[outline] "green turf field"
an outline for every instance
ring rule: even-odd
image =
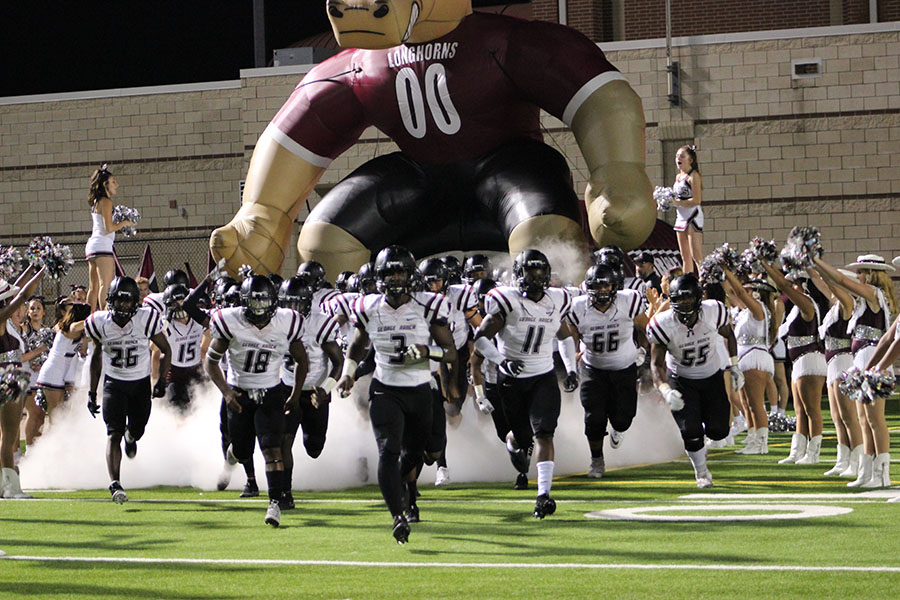
[[[129,489],[130,502],[120,506],[109,501],[108,491],[37,493],[38,501],[0,501],[0,588],[0,598],[300,598],[675,598],[897,598],[900,594],[900,500],[900,488],[863,493],[845,488],[846,479],[822,477],[834,460],[834,438],[827,436],[821,465],[781,466],[774,463],[788,452],[789,434],[771,435],[769,456],[739,456],[730,449],[709,451],[715,489],[699,491],[687,461],[614,470],[599,482],[578,476],[556,478],[552,493],[559,503],[556,514],[540,522],[531,517],[535,491],[513,491],[510,484],[455,484],[442,490],[423,483],[420,505],[423,522],[413,525],[409,544],[398,547],[390,533],[390,520],[375,486],[337,492],[295,492],[297,509],[285,512],[279,529],[264,525],[265,500],[236,500],[236,492],[206,492],[183,488]],[[787,520],[678,522],[644,522],[588,518],[585,513],[633,507],[650,516],[726,517],[734,514],[768,517],[793,513],[796,506],[851,511],[844,514]],[[900,435],[900,415],[888,416],[893,435]],[[900,444],[893,444],[894,462],[900,461]],[[900,467],[894,464],[894,480],[900,485]]]

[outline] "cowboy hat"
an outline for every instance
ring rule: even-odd
[[[858,255],[857,261],[846,266],[847,269],[853,270],[864,269],[882,271],[897,271],[894,267],[887,263],[883,257],[875,254]]]
[[[18,293],[20,288],[16,286],[9,283],[3,279],[0,279],[0,301],[13,297]]]
[[[776,291],[775,287],[768,282],[767,280],[763,279],[750,279],[743,283],[743,287],[755,290],[768,292],[769,293],[775,293]]]

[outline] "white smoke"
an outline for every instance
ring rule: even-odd
[[[157,399],[135,459],[122,459],[121,480],[126,489],[166,486],[189,486],[212,491],[223,465],[219,429],[220,395],[210,383],[197,389],[193,411],[184,416]],[[27,489],[101,489],[110,484],[105,463],[106,431],[102,419],[92,419],[86,408],[86,392],[80,389],[54,414],[53,423],[45,425],[45,432],[21,459],[21,484]],[[326,446],[317,460],[308,458],[299,439],[295,444],[294,490],[340,489],[376,483],[377,449],[366,411],[367,377],[354,388],[354,398],[341,399],[335,394],[332,404]],[[469,398],[456,425],[448,425],[447,456],[452,482],[511,481],[516,477],[503,443],[497,438],[490,417],[480,413]],[[605,453],[607,468],[671,460],[683,454],[682,444],[671,414],[655,392],[639,397],[637,417],[619,449],[611,450],[607,443]],[[556,475],[583,473],[589,468],[590,456],[583,432],[583,412],[577,392],[563,395],[561,416],[555,439]],[[258,448],[254,456],[259,487],[265,488],[264,463]],[[240,490],[246,480],[239,465],[234,471],[229,490]],[[433,482],[436,467],[425,467],[419,484]]]

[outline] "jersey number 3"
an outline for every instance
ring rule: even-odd
[[[395,82],[398,106],[404,126],[409,134],[416,139],[423,139],[427,132],[425,108],[426,101],[437,128],[446,135],[452,135],[458,133],[461,127],[461,121],[457,110],[453,104],[447,84],[446,72],[443,64],[433,63],[427,69],[424,75],[424,93],[414,70],[409,67],[402,68],[397,74]]]

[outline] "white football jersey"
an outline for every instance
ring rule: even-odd
[[[449,301],[445,296],[428,292],[413,292],[411,299],[396,309],[392,308],[381,294],[371,294],[361,297],[356,301],[351,319],[355,326],[365,329],[375,350],[375,369],[374,378],[387,386],[412,387],[429,383],[431,378],[430,360],[415,364],[404,364],[402,354],[406,347],[416,344],[427,345],[431,342],[430,325],[437,320],[448,322],[450,314]]]
[[[644,298],[646,298],[647,283],[638,277],[630,277],[626,276],[624,279],[623,288],[626,290],[631,290],[636,291]]]
[[[280,371],[283,356],[289,353],[289,346],[300,338],[303,317],[292,309],[278,308],[268,324],[260,329],[246,320],[243,307],[234,307],[214,311],[210,323],[213,336],[228,341],[229,369],[227,375],[228,384],[247,390],[252,389],[268,389],[276,386],[280,381]]]
[[[198,366],[201,361],[201,344],[205,329],[192,319],[188,319],[186,325],[176,321],[167,322],[165,331],[172,353],[172,366],[190,368]]]
[[[302,389],[311,390],[322,383],[327,377],[329,361],[322,348],[323,343],[336,340],[338,329],[338,323],[334,316],[311,312],[309,316],[304,318],[301,330],[301,338],[308,357],[308,370]],[[285,354],[281,371],[281,382],[289,387],[293,387],[294,369],[294,362],[290,354]]]
[[[342,317],[346,320],[339,326],[338,335],[339,344],[344,348],[347,347],[352,339],[354,326],[351,321],[351,315],[355,301],[362,295],[356,292],[346,292],[332,297],[327,301],[324,308],[326,313],[339,319]]]
[[[505,320],[505,324],[497,335],[498,348],[505,359],[522,361],[525,367],[518,377],[523,378],[540,375],[553,370],[553,353],[556,348],[556,335],[562,321],[567,315],[571,307],[571,297],[565,289],[552,287],[547,289],[540,301],[536,302],[527,298],[515,287],[501,286],[488,291],[485,301],[487,314],[499,315]]]
[[[150,338],[163,330],[164,322],[159,313],[147,307],[141,307],[124,327],[119,327],[113,320],[112,314],[108,311],[96,311],[85,322],[85,328],[89,336],[102,345],[103,367],[105,374],[114,379],[125,381],[135,381],[150,376],[151,362],[149,343]]]
[[[639,293],[633,290],[622,290],[617,292],[615,298],[606,311],[601,311],[593,306],[589,295],[580,296],[572,300],[572,307],[568,317],[569,322],[577,329],[581,338],[580,348],[583,362],[596,369],[609,370],[623,370],[636,361],[638,352],[633,340],[634,326],[634,318],[644,311],[644,303]]]
[[[163,315],[165,314],[165,307],[163,299],[164,297],[164,292],[155,293],[151,292],[143,300],[142,306],[151,308],[152,309]]]
[[[466,317],[466,313],[476,308],[477,304],[477,299],[471,286],[464,284],[456,284],[448,287],[445,294],[450,301],[450,317],[449,326],[454,339],[455,346],[458,350],[467,342],[469,333],[468,323]]]
[[[704,300],[696,323],[692,329],[680,322],[671,308],[661,312],[650,319],[647,328],[647,336],[650,342],[667,347],[666,362],[667,369],[679,376],[689,379],[703,379],[713,375],[722,368],[719,353],[719,346],[723,342],[717,331],[728,323],[728,311],[721,302],[714,300]]]
[[[328,314],[330,301],[342,295],[338,290],[331,288],[322,288],[313,292],[312,303],[310,313]]]

